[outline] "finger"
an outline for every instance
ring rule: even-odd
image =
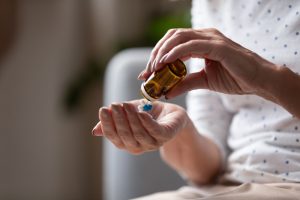
[[[103,135],[108,139],[117,147],[121,149],[125,147],[122,141],[118,135],[117,134],[111,114],[108,108],[104,108],[104,107],[100,109],[99,114],[99,119],[100,117],[103,133]]]
[[[207,34],[206,32],[200,31],[202,30],[197,31],[193,29],[181,29],[179,30],[166,40],[159,50],[156,57],[156,61],[159,61],[152,65],[153,71],[159,70],[163,65],[164,67],[164,60],[167,56],[167,53],[172,49],[180,44],[182,44],[188,42],[188,41],[197,39],[204,40],[208,40],[212,38],[211,34]]]
[[[111,107],[112,112],[112,116],[116,129],[116,131],[119,136],[124,144],[127,148],[128,149],[135,149],[139,148],[139,144],[133,136],[131,129],[129,125],[127,117],[123,108],[121,105],[122,104],[112,104]]]
[[[139,114],[138,112],[138,116],[142,123],[146,131],[154,138],[156,138],[157,142],[160,144],[157,145],[161,145],[162,143],[170,138],[169,133],[167,133],[163,130],[162,126],[151,117],[148,113],[144,112],[140,112]]]
[[[178,29],[169,29],[166,34],[159,40],[153,49],[151,53],[151,55],[149,61],[145,70],[139,75],[139,79],[147,79],[152,73],[153,72],[151,67],[154,63],[154,61],[158,52],[158,51],[166,40],[174,34],[177,30]]]
[[[155,57],[155,59],[151,67],[151,71],[155,71],[160,69],[163,65],[162,61],[166,53],[167,53],[175,46],[179,44],[187,42],[189,37],[188,34],[192,34],[191,33],[184,29],[180,29],[182,30],[178,30],[174,33],[168,38],[164,41],[159,49],[157,49],[157,53]]]
[[[206,58],[217,61],[221,62],[224,54],[229,52],[226,52],[225,46],[222,42],[215,40],[192,40],[185,43],[179,45],[173,48],[167,55],[164,60],[164,62],[169,63],[174,61],[179,58],[193,57]]]
[[[141,145],[141,146],[145,147],[149,150],[157,147],[157,142],[152,136],[147,133],[145,129],[141,123],[140,119],[138,117],[138,113],[136,109],[132,104],[128,103],[123,103],[123,106],[127,116],[128,120],[130,126],[134,137]]]
[[[191,90],[198,89],[208,89],[208,82],[206,74],[204,70],[200,70],[202,71],[190,74],[183,80],[179,83],[166,94],[166,99],[170,99],[182,94]]]
[[[138,75],[137,79],[140,80],[146,80],[146,78],[144,76],[146,70],[144,70]],[[149,63],[151,61],[147,62]],[[148,67],[148,63],[147,65]]]
[[[95,136],[103,136],[103,132],[101,126],[101,121],[99,121],[93,129],[92,131],[92,135]]]

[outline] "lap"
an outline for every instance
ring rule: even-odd
[[[207,186],[199,188],[188,186],[183,187],[178,190],[174,191],[169,191],[157,193],[147,196],[134,199],[135,200],[283,200],[281,199],[290,200],[300,200],[300,184],[292,183],[285,183],[263,184],[250,183],[246,183],[236,186],[225,186],[223,185]]]

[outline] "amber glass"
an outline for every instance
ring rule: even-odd
[[[164,95],[168,92],[178,83],[184,78],[187,72],[185,64],[180,60],[179,59],[171,63],[167,64],[160,70],[155,72],[142,84],[141,89],[143,96],[147,99],[151,101],[159,99],[160,97]]]

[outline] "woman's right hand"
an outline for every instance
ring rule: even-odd
[[[175,135],[185,127],[188,121],[188,117],[185,110],[181,107],[170,103],[164,103],[157,101],[153,103],[153,108],[150,113],[140,112],[136,109],[140,105],[142,100],[135,100],[127,102],[111,104],[109,107],[102,107],[99,112],[99,122],[93,130],[93,135],[98,136],[104,136],[109,140],[117,147],[128,151],[133,154],[138,154],[159,149],[165,143],[175,137]]]
[[[138,79],[146,79],[154,72],[164,67],[166,63],[170,63],[178,59],[186,60],[192,58],[200,58],[205,59],[205,66],[197,72],[188,74],[185,79],[173,88],[165,97],[171,98],[191,90],[198,89],[205,89],[228,94],[255,94],[272,101],[277,102],[276,95],[277,92],[270,92],[281,79],[279,72],[282,68],[266,60],[260,56],[246,48],[236,43],[216,29],[171,29],[156,45],[152,51],[149,63],[144,71],[139,75]]]

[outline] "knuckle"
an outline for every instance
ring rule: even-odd
[[[176,30],[176,34],[179,34],[183,32],[183,29],[180,29],[180,28]]]
[[[213,49],[215,50],[211,50],[211,52],[214,56],[216,60],[217,59],[220,63],[221,62],[226,58],[224,57],[226,53],[227,52],[231,49],[229,49],[227,44],[226,41],[222,40],[218,40],[214,41],[214,45],[213,43],[214,48]]]
[[[173,33],[177,31],[177,29],[175,28],[171,28],[173,29],[170,29],[166,32],[169,33]]]
[[[176,36],[180,37],[187,36],[189,34],[189,30],[185,29],[178,29],[175,34]]]
[[[216,48],[221,49],[221,50],[225,49],[226,45],[226,41],[222,39],[219,39],[214,41]]]
[[[210,28],[209,30],[213,33],[216,34],[220,34],[220,31],[218,29],[214,28]]]
[[[192,40],[188,42],[188,45],[192,46],[196,46],[199,45],[199,41],[197,40]]]
[[[182,33],[182,30],[181,29],[177,29],[174,34],[175,37],[179,37]]]
[[[157,58],[156,59],[160,60],[163,55],[167,52],[167,49],[164,45],[159,51],[157,55]]]

